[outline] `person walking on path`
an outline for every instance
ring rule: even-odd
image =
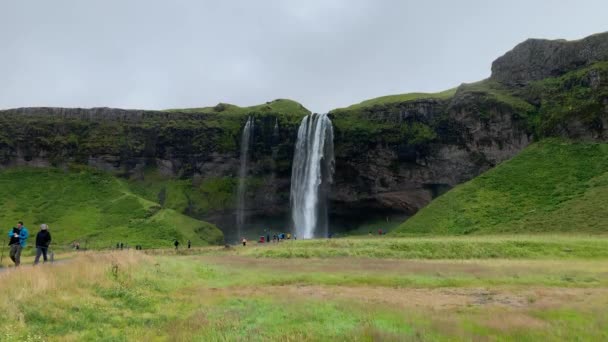
[[[46,263],[48,259],[47,258],[47,254],[48,248],[51,242],[51,235],[48,229],[48,224],[41,224],[40,229],[36,236],[36,255],[34,263],[35,265],[39,263],[40,256],[43,255],[43,262]]]
[[[20,258],[22,249],[26,246],[26,241],[29,236],[28,229],[24,226],[22,221],[18,221],[17,227],[14,227],[9,231],[8,235],[10,239],[9,242],[10,251],[9,255],[11,259],[14,263],[17,268],[20,264]]]

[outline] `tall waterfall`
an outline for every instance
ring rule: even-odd
[[[328,222],[327,197],[333,180],[334,163],[333,129],[331,121],[326,114],[310,114],[303,119],[299,128],[294,156],[291,181],[291,191],[290,196],[292,217],[297,237],[308,239],[318,236],[327,236]]]
[[[253,143],[254,119],[250,115],[242,131],[240,151],[240,161],[239,178],[237,192],[237,207],[236,212],[237,234],[236,238],[238,240],[242,238],[242,228],[245,221],[245,205],[246,183],[246,179],[248,170],[249,152],[250,147]]]

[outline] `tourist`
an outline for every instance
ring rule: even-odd
[[[36,254],[34,264],[38,264],[41,254],[43,257],[43,262],[46,263],[47,261],[47,254],[48,248],[51,242],[51,235],[48,229],[48,224],[40,224],[40,230],[36,236]]]
[[[179,242],[177,239],[174,241],[175,250],[178,250]]]
[[[293,236],[294,240],[297,240],[297,237],[295,233],[294,234]]]
[[[187,248],[190,249],[191,247],[191,242],[189,239],[187,242]]]
[[[269,232],[266,236],[266,242],[269,243],[270,243],[270,236]]]
[[[245,248],[247,241],[245,237],[244,236],[242,239],[242,244]]]
[[[287,233],[287,239],[290,240],[291,238],[291,233]]]
[[[14,227],[9,231],[8,235],[10,239],[9,242],[10,251],[9,255],[11,259],[14,263],[17,268],[20,264],[20,258],[22,249],[26,246],[26,241],[29,236],[28,229],[24,226],[22,221],[18,221],[17,227]]]

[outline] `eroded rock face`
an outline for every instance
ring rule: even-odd
[[[456,185],[471,179],[499,163],[514,156],[533,141],[531,135],[519,120],[513,108],[496,103],[484,103],[485,99],[469,94],[458,94],[448,101],[431,100],[397,105],[393,108],[381,108],[381,114],[370,108],[370,120],[381,120],[398,126],[408,119],[432,125],[438,130],[437,120],[441,116],[443,121],[457,123],[447,135],[438,137],[427,146],[419,147],[411,146],[404,142],[400,144],[385,144],[381,141],[373,142],[365,150],[360,146],[345,150],[342,146],[353,143],[342,139],[338,132],[335,143],[337,151],[335,184],[332,192],[333,210],[344,215],[354,215],[363,207],[384,211],[411,215],[427,204],[435,197]],[[480,117],[480,107],[484,107],[484,115]]]
[[[519,44],[513,49],[493,62],[491,78],[504,84],[515,86],[525,85],[532,81],[540,80],[549,77],[559,76],[565,73],[598,61],[608,60],[608,32],[596,34],[580,40],[573,41],[559,40],[529,39]]]

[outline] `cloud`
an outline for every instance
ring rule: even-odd
[[[198,1],[108,0],[102,1],[40,0],[36,1],[7,1],[0,3],[0,108],[27,106],[50,106],[83,107],[102,106],[155,109],[209,106],[221,101],[244,105],[253,105],[277,98],[293,98],[317,113],[358,102],[375,96],[414,91],[437,91],[489,76],[490,62],[527,37],[578,38],[604,30],[608,5],[603,1],[583,1],[574,6],[546,0],[533,2],[517,0],[508,2],[466,1],[329,0],[325,1]]]

